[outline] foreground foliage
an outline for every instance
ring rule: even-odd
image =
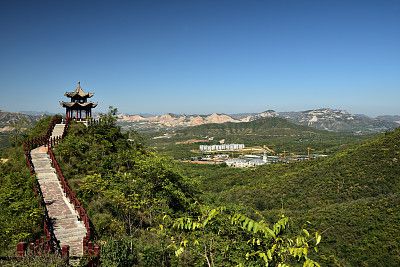
[[[230,265],[235,266],[289,266],[290,263],[298,263],[303,262],[303,266],[318,266],[320,265],[308,257],[311,251],[318,251],[317,246],[321,240],[321,236],[317,231],[312,237],[306,229],[302,229],[301,233],[294,238],[288,237],[285,233],[288,227],[289,218],[283,216],[271,227],[263,220],[256,221],[242,214],[235,212],[231,212],[222,207],[211,209],[205,209],[204,206],[201,210],[201,215],[196,218],[188,217],[182,217],[175,220],[173,226],[175,228],[183,231],[178,238],[179,246],[173,246],[176,248],[175,255],[180,256],[189,251],[198,253],[203,251],[201,258],[205,259],[208,266]]]

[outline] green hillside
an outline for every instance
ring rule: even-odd
[[[248,122],[242,122],[238,123],[230,122],[219,124],[214,123],[212,124],[205,124],[197,126],[190,127],[183,129],[178,132],[184,135],[213,135],[218,136],[229,135],[260,135],[264,136],[273,135],[277,135],[284,136],[294,134],[314,134],[322,132],[313,128],[305,126],[298,125],[290,122],[284,119],[276,117],[272,117],[270,118],[263,118],[256,120]]]
[[[353,144],[328,158],[292,164],[277,164],[248,169],[235,169],[222,166],[198,165],[174,163],[143,146],[141,138],[135,133],[122,134],[113,117],[105,117],[102,123],[87,127],[77,123],[71,124],[67,137],[55,149],[65,175],[90,215],[95,237],[101,245],[103,266],[200,266],[204,266],[209,256],[217,266],[261,266],[260,258],[249,258],[245,255],[259,252],[271,247],[270,239],[260,245],[250,244],[249,240],[265,237],[261,232],[254,232],[255,221],[273,224],[282,213],[290,218],[289,224],[282,236],[286,241],[283,251],[294,242],[288,240],[303,232],[312,246],[313,240],[307,233],[322,232],[322,241],[316,254],[310,246],[310,258],[318,261],[323,266],[400,266],[400,129],[374,137],[360,144]],[[20,147],[5,150],[9,161],[0,165],[1,203],[5,208],[0,212],[2,235],[7,245],[0,248],[0,255],[10,255],[19,240],[30,240],[41,231],[37,228],[41,213],[31,191],[32,182],[24,165]],[[49,121],[43,120],[28,132],[26,136],[40,135]],[[247,217],[239,227],[235,221],[236,212]],[[294,266],[299,263],[286,255],[282,260]],[[279,253],[270,261],[272,266],[280,259]],[[331,133],[321,132],[326,136]]]
[[[205,198],[214,203],[236,205],[261,211],[267,217],[276,215],[282,211],[294,219],[295,223],[308,220],[321,229],[326,229],[326,239],[321,248],[321,254],[328,258],[327,263],[332,264],[336,261],[345,266],[399,266],[400,262],[400,144],[400,129],[390,133],[383,134],[360,145],[345,150],[327,159],[284,166],[266,166],[255,169],[239,170],[222,167],[198,166],[186,165],[186,174],[201,181],[203,191],[208,192]]]
[[[108,116],[102,119],[101,123],[91,125],[87,128],[79,123],[71,123],[66,138],[54,148],[64,174],[87,210],[93,224],[94,234],[101,247],[101,262],[105,266],[206,266],[208,258],[214,262],[212,266],[261,266],[265,262],[270,262],[272,266],[286,262],[308,261],[308,266],[316,266],[311,261],[315,253],[312,248],[320,241],[311,242],[307,240],[295,245],[291,240],[303,232],[298,228],[295,234],[287,233],[287,218],[278,216],[271,220],[273,224],[273,234],[266,229],[270,223],[262,222],[263,217],[252,213],[252,221],[238,213],[240,207],[227,209],[220,207],[203,205],[196,181],[181,175],[181,171],[170,160],[150,151],[142,145],[138,136],[133,139],[133,133],[122,134],[115,124],[115,118]],[[273,249],[269,257],[260,258],[254,255],[267,249]],[[310,259],[298,255],[296,251],[307,251],[310,242],[309,253]],[[258,238],[258,245],[252,245],[247,241]],[[318,233],[312,233],[317,239]],[[248,258],[247,254],[255,256]]]

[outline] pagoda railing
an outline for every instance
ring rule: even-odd
[[[27,167],[30,171],[31,177],[34,177],[34,184],[33,189],[36,196],[39,202],[39,206],[43,208],[44,212],[43,228],[44,236],[28,244],[26,242],[22,242],[18,243],[17,248],[17,256],[21,257],[27,255],[40,255],[44,253],[54,253],[61,254],[61,250],[59,242],[56,238],[54,234],[53,224],[49,216],[48,211],[45,204],[43,194],[40,187],[39,183],[35,175],[35,171],[33,165],[30,151],[33,149],[43,145],[47,145],[52,132],[54,127],[57,123],[61,122],[61,116],[54,116],[51,121],[47,130],[47,131],[44,135],[24,141],[23,146],[26,162]]]
[[[89,216],[88,216],[87,212],[78,198],[76,194],[69,185],[68,181],[63,174],[62,170],[55,156],[52,148],[61,141],[62,138],[65,137],[71,119],[67,119],[65,125],[64,133],[62,137],[54,137],[49,139],[48,154],[51,160],[53,166],[56,171],[57,176],[62,188],[64,194],[73,206],[77,213],[80,221],[82,221],[86,229],[86,234],[82,241],[83,243],[83,247],[84,255],[89,256],[92,260],[89,265],[93,266],[97,265],[99,261],[100,251],[100,247],[96,244],[91,241],[93,237],[92,235],[93,231],[91,229]]]

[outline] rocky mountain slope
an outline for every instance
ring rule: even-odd
[[[350,114],[346,111],[326,108],[296,112],[282,112],[278,113],[272,110],[268,110],[260,113],[228,114],[219,114],[215,113],[208,115],[180,115],[168,113],[168,114],[153,116],[129,115],[119,115],[119,122],[123,125],[130,125],[139,130],[154,128],[178,128],[208,124],[217,123],[217,124],[229,122],[236,123],[253,121],[261,118],[278,117],[285,118],[292,122],[300,125],[309,126],[318,129],[339,132],[349,132],[361,134],[380,132],[393,129],[400,126],[400,116],[384,116],[373,118],[363,115]]]
[[[20,113],[1,111],[0,109],[0,132],[3,132],[12,131],[16,123],[20,122],[25,126],[31,125],[34,121],[35,122],[41,118],[41,116],[35,115],[29,115]]]
[[[378,116],[377,119],[385,121],[394,122],[400,125],[400,115],[384,115],[382,116]]]
[[[310,126],[319,129],[340,132],[369,133],[380,132],[393,129],[399,126],[395,123],[377,118],[371,118],[365,115],[351,114],[346,111],[342,110],[328,109],[322,109],[310,110],[299,112],[283,112],[278,115],[295,123]]]

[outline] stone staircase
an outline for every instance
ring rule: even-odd
[[[52,219],[54,227],[54,233],[57,240],[60,241],[60,246],[69,245],[70,249],[70,256],[83,256],[83,239],[86,234],[86,229],[83,222],[79,221],[77,213],[64,194],[60,183],[57,177],[55,169],[51,165],[51,161],[47,153],[47,146],[42,146],[35,149],[31,150],[32,163],[45,201],[49,216]],[[53,130],[51,137],[61,137],[64,131],[64,124],[56,124]]]
[[[61,123],[60,124],[56,124],[54,128],[53,129],[52,133],[51,138],[58,137],[62,137],[63,133],[64,133],[65,125],[66,124]]]

